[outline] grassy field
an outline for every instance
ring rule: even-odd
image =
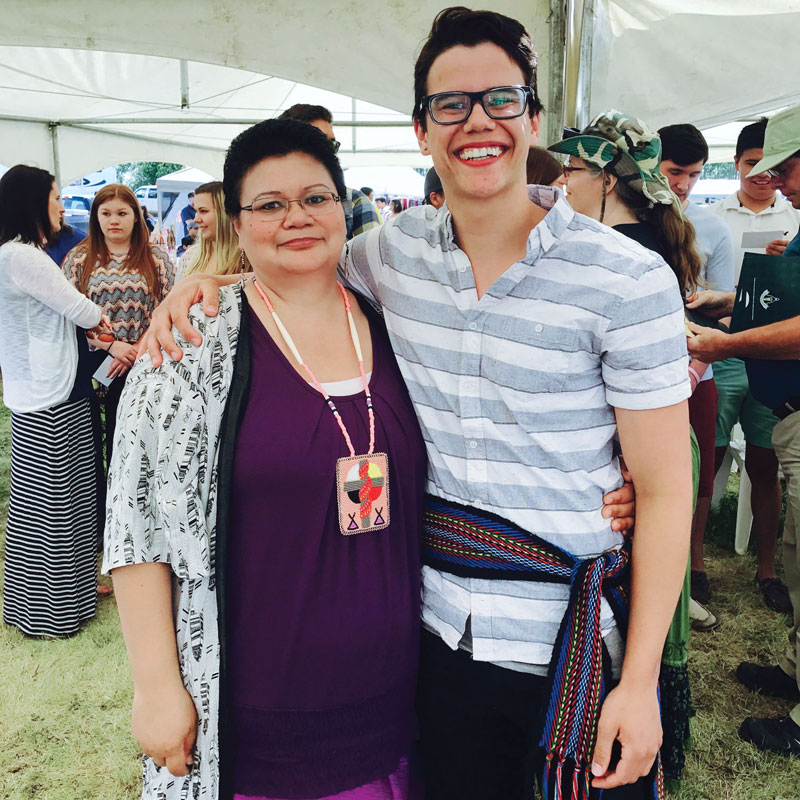
[[[67,640],[30,640],[7,626],[0,626],[0,797],[4,800],[133,800],[138,797],[140,768],[137,748],[129,733],[130,675],[113,599],[102,600],[98,615],[76,636]],[[716,632],[693,636],[690,662],[693,697],[698,712],[693,722],[693,741],[682,786],[673,796],[678,800],[797,800],[800,796],[800,762],[761,753],[738,739],[736,732],[744,716],[784,713],[788,705],[751,694],[734,682],[733,674],[740,659],[765,660],[778,656],[785,642],[786,620],[766,610],[753,586],[754,562],[750,556],[737,557],[728,546],[736,500],[732,494],[714,518],[708,549],[708,570],[713,583],[712,607],[724,622]],[[0,414],[0,555],[4,541],[10,447],[9,418],[4,408]],[[729,492],[735,492],[735,479],[731,479]]]

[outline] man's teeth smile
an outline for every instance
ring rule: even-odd
[[[462,160],[466,160],[471,161],[484,159],[492,157],[498,157],[503,153],[503,148],[496,146],[489,146],[491,147],[469,148],[465,148],[458,153],[458,157]]]

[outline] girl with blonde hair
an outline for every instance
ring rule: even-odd
[[[198,242],[187,250],[181,260],[179,267],[180,274],[205,273],[227,275],[250,270],[239,246],[239,242],[231,220],[225,212],[225,198],[221,182],[215,181],[200,185],[195,191],[195,215],[194,220],[199,230]]]

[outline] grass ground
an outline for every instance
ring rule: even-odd
[[[67,640],[32,640],[5,626],[0,626],[0,798],[7,800],[133,800],[138,797],[140,768],[137,748],[129,733],[130,675],[113,599],[101,601],[98,614],[77,636]],[[675,800],[797,800],[800,796],[800,762],[761,753],[738,739],[736,732],[744,716],[783,714],[788,705],[746,692],[733,678],[736,665],[743,659],[768,661],[777,657],[785,643],[786,619],[766,610],[751,582],[755,569],[752,556],[737,557],[729,546],[735,511],[736,481],[731,479],[728,498],[712,521],[708,546],[708,569],[713,585],[712,608],[724,621],[717,631],[692,637],[690,663],[693,697],[698,712],[692,724],[693,740],[682,785],[674,795]],[[8,496],[10,441],[8,412],[0,410],[0,556],[3,548]]]

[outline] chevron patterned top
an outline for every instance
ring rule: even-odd
[[[127,256],[113,256],[106,265],[96,264],[89,280],[87,295],[93,302],[101,306],[110,319],[117,339],[134,345],[148,328],[153,309],[161,302],[175,282],[175,270],[169,255],[157,246],[149,245],[157,267],[162,288],[159,296],[153,297],[148,289],[145,279],[138,271],[132,271],[126,267]],[[87,249],[79,244],[67,254],[62,265],[63,272],[73,285],[79,286],[87,255]]]

